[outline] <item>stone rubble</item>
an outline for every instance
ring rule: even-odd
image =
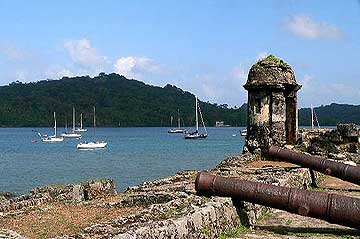
[[[13,231],[10,230],[0,229],[0,239],[26,239],[26,238]]]
[[[52,201],[52,199],[49,194],[45,193],[37,193],[39,194],[22,195],[18,197],[15,197],[11,199],[5,199],[1,201],[0,202],[0,213],[5,214],[3,213],[8,213],[12,211],[18,210],[31,207],[36,206]]]
[[[300,129],[298,137],[298,148],[313,155],[317,155],[325,157],[336,160],[349,161],[356,163],[360,163],[360,145],[359,141],[360,137],[360,132],[355,124],[339,124],[336,129]]]

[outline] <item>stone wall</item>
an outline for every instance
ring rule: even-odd
[[[57,185],[50,185],[42,187],[37,188],[32,190],[30,194],[13,197],[9,199],[3,198],[0,202],[0,213],[8,213],[13,211],[20,210],[36,206],[53,201],[81,202],[82,201],[105,197],[111,195],[115,195],[116,191],[114,181],[111,179],[99,179],[97,180],[93,180],[79,184]]]
[[[39,193],[35,194],[23,195],[22,196],[11,198],[13,199],[7,199],[0,201],[0,213],[7,213],[12,211],[19,210],[30,207],[35,206],[41,205],[41,204],[52,201],[52,199],[48,193]]]
[[[297,91],[302,87],[296,83],[294,72],[290,66],[281,60],[271,55],[260,60],[252,66],[249,72],[247,81],[244,87],[248,92],[248,112],[247,139],[245,143],[244,152],[249,152],[256,153],[260,150],[265,150],[270,145],[283,146],[287,144],[294,145],[296,141],[297,125]]]
[[[116,190],[114,180],[110,179],[98,179],[96,180],[92,180],[82,183],[78,184],[56,185],[49,185],[32,190],[32,194],[47,193],[56,201],[72,201],[77,202],[94,199],[116,194]]]
[[[336,129],[301,129],[299,132],[298,141],[297,143],[299,148],[311,154],[325,157],[337,160],[347,160],[352,161],[356,163],[360,163],[360,147],[359,138],[360,134],[359,130],[355,124],[339,124]]]

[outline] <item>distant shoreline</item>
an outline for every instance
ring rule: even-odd
[[[175,126],[173,126],[98,126],[95,128],[171,128]],[[9,126],[3,127],[0,126],[0,129],[22,128],[54,128],[50,126],[13,126],[7,127]],[[211,126],[207,126],[207,128],[245,128],[248,126],[231,126],[223,127]],[[335,125],[324,125],[326,126],[322,126],[319,128],[332,128],[337,126]],[[299,128],[307,128],[312,127],[309,125],[301,125],[303,126],[299,126]],[[194,126],[185,126],[181,128],[194,128]],[[58,129],[63,129],[66,127],[62,126],[58,126]],[[91,129],[94,127],[86,127],[86,126],[83,128]],[[68,127],[68,129],[73,129],[70,127]],[[318,127],[314,127],[314,129],[317,129]]]

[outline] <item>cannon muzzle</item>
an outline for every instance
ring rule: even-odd
[[[360,199],[322,192],[316,192],[299,189],[278,186],[243,180],[236,178],[228,178],[212,175],[206,172],[200,172],[197,176],[195,183],[195,188],[198,194],[203,195],[208,195],[230,197],[234,199],[258,204],[306,216],[320,219],[337,224],[360,229]]]
[[[308,155],[303,153],[299,153],[294,151],[285,149],[275,146],[270,146],[267,152],[268,156],[274,157],[280,161],[284,161],[295,164],[312,169],[325,174],[336,177],[349,182],[360,185],[360,167],[349,165],[320,157],[316,156]]]

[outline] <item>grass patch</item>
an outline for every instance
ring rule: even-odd
[[[290,219],[289,219],[288,220],[287,219],[285,223],[286,225],[290,225],[294,222]]]
[[[238,237],[242,234],[247,232],[251,229],[242,225],[238,226],[238,227],[224,232],[219,235],[218,239],[224,239],[234,237]]]
[[[259,222],[267,218],[271,215],[272,212],[269,210],[265,210],[267,211],[264,211],[261,215],[256,221],[257,222]]]
[[[307,152],[307,148],[305,146],[301,145],[296,145],[295,144],[294,149],[298,150],[302,152]]]

